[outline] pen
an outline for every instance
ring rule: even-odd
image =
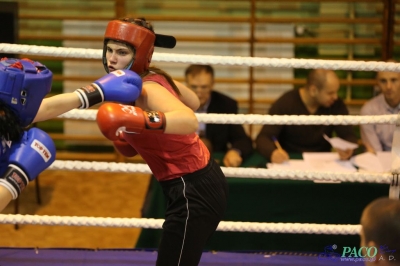
[[[273,136],[272,139],[277,148],[282,151],[283,150],[280,144],[275,136]]]

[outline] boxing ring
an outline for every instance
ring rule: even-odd
[[[5,248],[0,248],[0,266],[13,265],[154,265],[157,255],[156,250],[132,249],[52,249],[30,248]],[[400,147],[392,151],[392,173],[342,172],[282,170],[258,168],[221,168],[226,176],[232,178],[243,178],[285,180],[388,184],[390,196],[396,198],[399,192],[398,174],[400,170]],[[186,63],[260,66],[294,68],[320,68],[338,70],[385,71],[400,72],[400,64],[394,63],[331,60],[282,59],[264,58],[191,55],[154,53],[153,61]],[[340,254],[333,249],[325,252],[322,245],[320,253],[274,251],[232,252],[204,252],[200,265],[336,265],[353,265],[364,261],[347,261],[340,258]],[[197,114],[199,122],[210,123],[245,124],[282,124],[301,125],[324,124],[347,125],[372,124],[400,124],[400,118],[396,115],[372,116],[280,116],[258,115]],[[358,235],[360,231],[360,224],[275,223],[241,222],[222,221],[217,230],[224,232],[247,232],[263,234],[268,233],[342,235]],[[0,224],[27,224],[50,225],[122,227],[134,227],[146,229],[160,229],[164,219],[128,218],[70,217],[60,216],[16,215],[0,215]],[[8,44],[0,44],[0,52],[16,54],[102,59],[102,50],[71,48],[35,46]],[[151,174],[149,167],[145,164],[68,161],[57,160],[49,168],[49,170],[138,173]],[[73,110],[60,117],[87,120],[95,120],[97,110]],[[400,140],[400,133],[396,130],[394,140]]]
[[[70,249],[50,249],[4,248],[0,250],[0,257],[1,265],[14,266],[56,266],[67,265],[102,266],[122,266],[126,265],[145,266],[155,265],[157,254],[155,250],[116,249],[110,250]],[[318,259],[318,254],[316,253],[263,252],[251,253],[217,252],[204,252],[201,261],[199,265],[206,266],[224,265],[243,266],[272,265],[270,266],[287,265],[301,265],[308,266],[321,265],[325,266],[338,265],[338,262],[333,260],[324,260]],[[340,265],[361,265],[365,262],[351,262],[339,261]]]

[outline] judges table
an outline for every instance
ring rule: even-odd
[[[310,181],[237,178],[228,178],[229,192],[228,207],[223,221],[237,221],[287,223],[349,224],[359,224],[360,217],[363,209],[367,204],[376,198],[383,196],[388,196],[389,184],[359,183],[344,182],[340,183],[316,183]],[[359,235],[327,235],[305,234],[222,232],[217,231],[212,237],[206,247],[207,250],[269,250],[323,252],[325,246],[335,244],[339,247],[348,246],[359,247]],[[153,176],[143,208],[143,218],[164,218],[166,203],[160,186]],[[161,229],[143,229],[135,248],[157,248],[161,235]],[[240,167],[266,168],[266,161],[259,153],[255,153],[244,162]],[[221,162],[223,154],[213,154],[216,160]],[[299,159],[302,155],[296,154],[290,154],[291,159]]]

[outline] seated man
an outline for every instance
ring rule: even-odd
[[[273,163],[281,163],[289,159],[288,153],[317,152],[327,152],[331,151],[331,145],[323,136],[324,134],[330,137],[335,133],[341,138],[350,142],[357,143],[357,139],[354,133],[352,126],[348,125],[344,126],[340,125],[264,125],[256,138],[256,146],[258,151],[269,160]],[[348,115],[348,110],[343,101],[338,98],[339,80],[335,72],[330,70],[317,69],[311,71],[308,76],[306,85],[302,88],[289,91],[285,93],[273,103],[269,111],[269,115]],[[352,156],[353,150],[337,150],[341,159],[344,160],[348,159]],[[275,137],[282,148],[276,146],[274,141]]]
[[[253,151],[252,140],[246,133],[242,125],[228,124],[208,124],[200,123],[198,134],[211,152],[222,152],[226,153],[223,162],[226,167],[239,167],[243,160],[249,156]],[[238,105],[235,100],[219,92],[213,91],[214,79],[214,71],[212,67],[208,65],[191,65],[185,70],[185,75],[187,86],[195,91],[200,101],[200,106],[196,113],[217,113],[238,114]]]
[[[400,265],[400,201],[397,199],[379,198],[367,205],[362,214],[360,223],[362,227],[360,236],[361,238],[360,248],[367,247],[362,249],[365,252],[369,248],[376,249],[377,253],[374,261],[366,261],[366,265]]]
[[[398,114],[400,111],[400,72],[377,72],[376,79],[376,83],[381,93],[365,103],[362,108],[360,114],[363,115],[383,115]],[[374,153],[381,151],[391,151],[393,136],[395,128],[395,124],[366,124],[360,126],[361,130],[361,137],[367,151]]]

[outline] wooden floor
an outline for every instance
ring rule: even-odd
[[[19,197],[19,214],[42,215],[77,216],[141,218],[141,210],[150,179],[150,175],[142,174],[136,174],[97,172],[63,171],[47,170],[39,176],[42,203],[39,205],[36,200],[35,185],[32,181]],[[97,227],[20,225],[18,231],[12,224],[0,224],[0,247],[34,247],[45,248],[49,247],[88,248],[131,248],[135,246],[141,229],[135,228]],[[11,202],[1,214],[13,214],[15,202]]]

